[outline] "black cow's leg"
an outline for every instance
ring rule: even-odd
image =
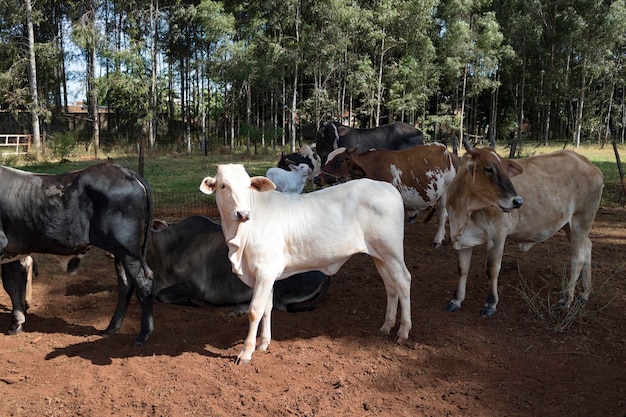
[[[143,275],[144,271],[139,261],[123,263],[116,257],[115,265],[118,278],[118,302],[114,313],[110,323],[105,332],[108,335],[114,334],[120,329],[132,296],[133,290],[135,290],[141,306],[141,327],[140,332],[135,342],[135,345],[140,345],[145,343],[153,330],[153,302],[151,294],[151,288],[147,296],[139,291],[136,281],[128,278],[128,275],[136,277],[139,270]],[[131,275],[131,271],[135,273]]]
[[[133,291],[133,284],[127,279],[125,270],[118,259],[116,257],[115,266],[118,279],[118,300],[115,311],[107,328],[105,329],[104,334],[108,336],[112,335],[120,329],[128,307]]]
[[[25,320],[25,315],[27,308],[25,297],[26,295],[27,277],[26,270],[20,261],[18,260],[6,264],[2,264],[2,278],[3,286],[10,298],[12,303],[12,321],[8,331],[9,334],[16,334],[22,331]]]
[[[153,320],[153,301],[152,297],[147,297],[140,301],[141,309],[141,328],[140,333],[135,341],[135,345],[138,346],[144,344],[152,333],[154,327]]]

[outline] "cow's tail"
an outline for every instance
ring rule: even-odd
[[[294,313],[308,311],[313,310],[321,298],[325,295],[328,290],[330,286],[331,277],[327,275],[321,284],[311,298],[303,302],[286,304],[285,308],[287,312]]]
[[[144,188],[144,195],[146,199],[146,211],[144,233],[141,251],[142,258],[141,261],[144,272],[145,278],[151,281],[153,278],[153,272],[147,263],[147,255],[149,235],[152,227],[154,212],[152,194],[151,188],[145,179],[138,174],[135,175],[136,179]]]

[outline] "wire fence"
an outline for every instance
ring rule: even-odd
[[[170,221],[180,220],[189,216],[196,215],[201,215],[210,217],[216,219],[220,217],[219,211],[213,200],[201,192],[153,192],[154,210],[154,217],[158,219]],[[624,194],[621,183],[617,182],[605,183],[602,204],[610,207],[623,206],[626,202],[626,197]]]
[[[179,220],[194,215],[202,215],[217,219],[220,215],[217,207],[208,196],[198,191],[199,192],[153,192],[154,214],[154,218],[168,221]]]

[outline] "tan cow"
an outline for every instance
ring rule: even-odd
[[[394,150],[374,149],[359,155],[354,149],[339,148],[329,154],[328,160],[314,180],[316,185],[324,185],[344,182],[352,179],[367,178],[389,182],[397,188],[402,196],[405,210],[409,217],[411,223],[415,221],[416,215],[423,209],[437,207],[439,227],[433,242],[433,247],[440,247],[445,237],[445,227],[447,219],[446,200],[446,190],[456,174],[456,167],[458,163],[456,156],[450,153],[445,145],[438,143],[433,143],[401,150]]]
[[[498,301],[498,278],[506,239],[517,243],[522,250],[528,250],[536,243],[545,241],[559,231],[564,230],[570,242],[571,274],[560,302],[566,309],[570,306],[579,277],[582,272],[582,290],[579,300],[587,302],[591,288],[591,254],[592,244],[588,236],[600,202],[603,186],[603,174],[588,159],[572,151],[564,150],[514,161],[501,158],[492,148],[472,148],[466,146],[467,154],[462,158],[457,175],[449,188],[447,199],[452,243],[457,251],[459,275],[458,286],[454,297],[446,307],[446,311],[457,311],[465,297],[467,277],[470,265],[473,247],[487,243],[487,273],[490,281],[489,294],[481,314],[488,316],[495,314]]]

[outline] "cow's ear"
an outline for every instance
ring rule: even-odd
[[[200,190],[204,193],[208,195],[212,194],[215,190],[216,184],[216,179],[212,177],[205,177],[201,183],[200,188]]]
[[[265,177],[261,176],[256,176],[251,178],[251,187],[257,191],[262,192],[274,190],[276,187],[274,183],[272,181]]]
[[[152,221],[154,222],[153,223],[151,229],[151,231],[155,232],[159,232],[167,228],[168,226],[168,224],[164,221],[156,219]]]
[[[349,132],[350,130],[349,126],[341,125],[337,127],[337,129],[339,136],[343,136]]]
[[[522,173],[523,173],[523,168],[516,162],[512,160],[506,160],[507,162],[508,173],[509,177],[513,177]]]
[[[351,174],[353,178],[362,178],[367,176],[365,170],[359,164],[354,162],[353,160],[347,159],[347,162],[349,166]]]

